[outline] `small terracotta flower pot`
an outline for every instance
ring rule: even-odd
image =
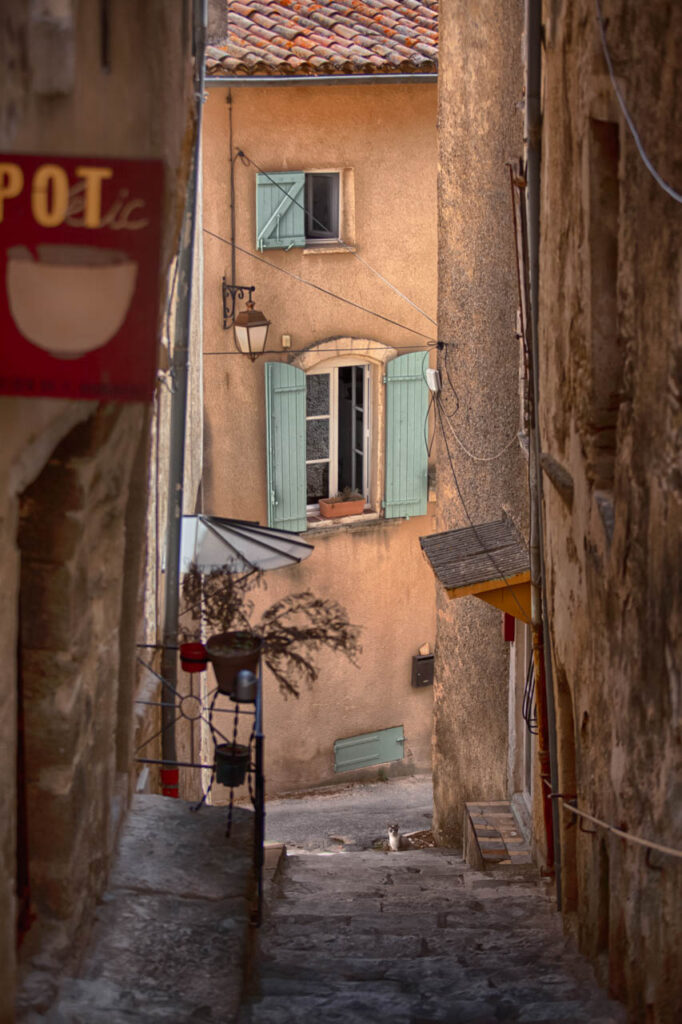
[[[239,786],[243,783],[250,764],[250,748],[241,744],[224,743],[216,746],[215,751],[215,762],[216,776],[218,783],[231,787]]]
[[[189,673],[197,673],[205,670],[207,665],[207,654],[205,646],[201,643],[195,642],[180,644],[181,665],[184,670]]]
[[[257,673],[262,647],[262,639],[245,631],[228,631],[209,638],[206,643],[207,655],[213,666],[219,691],[231,696],[235,690],[237,673],[245,669]]]

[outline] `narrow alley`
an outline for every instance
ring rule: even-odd
[[[303,853],[285,858],[272,884],[267,916],[260,933],[260,952],[251,981],[251,993],[240,1014],[240,1024],[285,1024],[302,1021],[357,1024],[380,1020],[396,1024],[471,1024],[500,1021],[616,1024],[625,1020],[625,1011],[599,989],[588,961],[579,955],[572,940],[564,935],[550,885],[531,873],[479,872],[472,869],[452,850],[430,849],[388,853],[376,850],[330,854]]]

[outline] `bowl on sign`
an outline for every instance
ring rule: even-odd
[[[40,244],[31,249],[26,246],[13,246],[7,254],[6,288],[10,313],[21,335],[33,344],[59,359],[75,359],[104,346],[118,333],[126,317],[135,291],[137,276],[137,263],[123,252],[95,247],[63,244]]]

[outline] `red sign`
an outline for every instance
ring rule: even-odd
[[[150,400],[154,386],[158,345],[160,280],[159,253],[163,175],[162,162],[10,155],[0,158],[0,393],[111,400]]]

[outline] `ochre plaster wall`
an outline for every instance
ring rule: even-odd
[[[431,691],[410,688],[411,658],[422,644],[435,642],[434,580],[421,554],[418,537],[433,530],[432,504],[429,515],[408,521],[357,523],[348,527],[311,529],[304,535],[316,550],[299,568],[269,573],[262,607],[287,593],[308,589],[340,601],[362,630],[363,653],[357,669],[339,655],[320,657],[320,680],[298,700],[283,701],[272,679],[265,681],[266,773],[268,794],[359,776],[333,774],[333,740],[403,723],[406,759],[397,769],[431,769]],[[433,318],[436,305],[436,92],[434,84],[384,84],[232,89],[233,145],[264,170],[345,170],[354,196],[352,237],[359,255]],[[235,160],[236,226],[236,284],[256,285],[255,302],[271,321],[268,358],[299,360],[295,352],[330,338],[367,340],[399,351],[415,349],[437,337],[436,328],[349,252],[265,251],[263,259],[402,324],[400,328],[313,290],[255,259],[255,166]],[[231,278],[230,245],[205,234],[205,449],[203,509],[210,513],[267,522],[263,358],[254,363],[235,353],[233,334],[222,330],[221,277]],[[210,88],[204,113],[204,228],[230,240],[229,114],[226,89]],[[378,440],[383,425],[382,366],[374,363],[373,437]],[[373,454],[372,504],[378,509],[383,457],[381,442]],[[281,348],[281,334],[291,334],[291,354]]]
[[[592,2],[580,0],[573,4],[547,5],[541,244],[540,366],[543,447],[574,477],[574,501],[567,505],[546,477],[544,482],[549,605],[558,714],[561,790],[578,793],[578,806],[625,831],[682,850],[680,807],[680,702],[682,675],[682,459],[681,208],[657,186],[641,162],[618,107],[603,58]],[[644,850],[602,831],[583,833],[562,814],[562,846],[565,910],[576,916],[581,947],[593,957],[612,992],[629,1003],[632,1021],[673,1022],[681,1017],[680,861],[653,853],[648,867]],[[619,81],[650,158],[665,180],[682,190],[682,8],[668,1],[635,6],[617,0],[603,4],[609,44]],[[605,368],[611,379],[615,432],[606,447],[600,406]],[[606,132],[616,148],[599,149]],[[603,452],[612,464],[604,471]]]
[[[507,447],[520,428],[518,393],[519,348],[516,336],[517,291],[509,178],[506,162],[518,159],[522,151],[522,69],[520,59],[523,3],[471,2],[442,3],[440,18],[439,136],[439,330],[447,347],[439,358],[443,378],[442,415],[437,431],[438,527],[439,531],[497,520],[505,510],[525,532],[527,500],[527,464],[517,444]],[[438,595],[438,632],[436,662],[434,764],[435,829],[442,842],[461,843],[465,801],[507,797],[509,651],[501,636],[500,612],[472,596],[450,601],[441,589]]]

